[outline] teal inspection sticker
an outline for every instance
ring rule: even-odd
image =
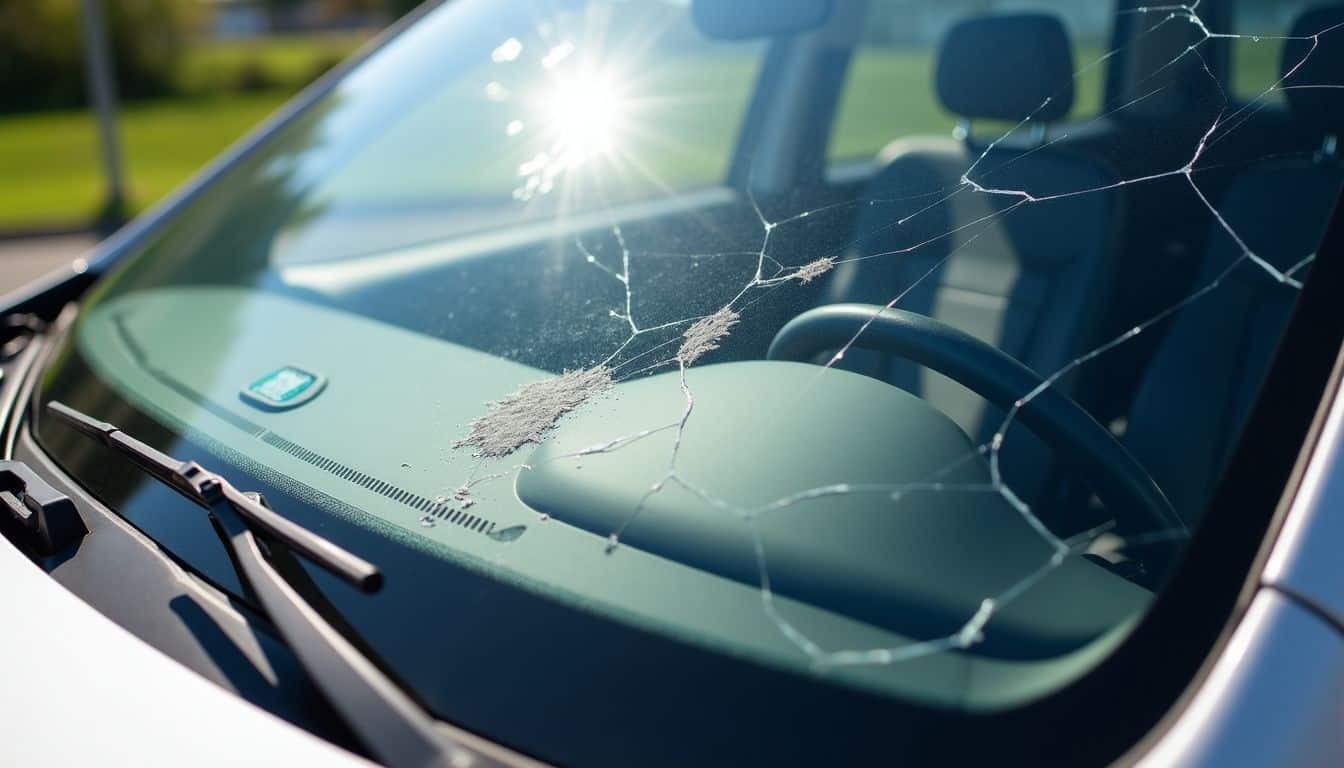
[[[240,396],[248,403],[267,410],[280,410],[293,408],[311,400],[321,392],[326,382],[325,377],[293,366],[284,366],[268,373],[255,380],[240,391]]]

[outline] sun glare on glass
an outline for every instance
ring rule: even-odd
[[[610,154],[618,149],[626,115],[624,99],[614,79],[602,72],[575,73],[556,80],[552,85],[553,90],[544,98],[542,106],[544,129],[552,138],[558,155],[571,167],[583,164],[597,156]]]

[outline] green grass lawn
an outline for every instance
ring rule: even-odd
[[[6,190],[0,198],[0,231],[88,223],[96,214],[104,197],[95,123],[87,112],[58,112],[0,118],[0,189]],[[128,105],[122,112],[121,131],[125,161],[129,171],[133,208],[138,210],[161,198],[287,99],[287,93],[263,93],[227,97]]]
[[[1241,99],[1263,98],[1271,103],[1283,101],[1282,91],[1264,92],[1278,82],[1284,41],[1274,37],[1257,39],[1242,38],[1231,41],[1231,53],[1233,73],[1232,83],[1234,95]]]
[[[220,41],[197,46],[183,63],[178,84],[187,97],[123,105],[121,127],[124,157],[130,178],[132,211],[138,211],[164,196],[314,78],[354,50],[368,37],[367,33],[294,37],[274,37],[256,41]],[[93,219],[104,199],[96,123],[88,111],[72,111],[0,116],[0,203],[0,231],[80,225]]]

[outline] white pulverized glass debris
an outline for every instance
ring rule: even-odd
[[[676,355],[678,361],[683,365],[691,365],[708,353],[719,348],[719,341],[725,337],[739,320],[740,316],[738,312],[726,307],[711,315],[701,319],[692,324],[684,334],[682,343]]]
[[[603,365],[598,367],[568,371],[554,378],[525,385],[516,392],[488,406],[488,412],[470,424],[470,434],[457,443],[457,447],[473,447],[481,457],[501,457],[509,455],[525,444],[539,442],[561,417],[612,386],[611,370]]]

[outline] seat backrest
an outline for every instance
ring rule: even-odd
[[[1198,522],[1258,395],[1299,291],[1293,285],[1282,282],[1250,258],[1216,221],[1193,292],[1216,282],[1218,286],[1175,314],[1134,398],[1124,441],[1148,469],[1182,517],[1191,526]],[[1284,158],[1260,164],[1236,176],[1217,207],[1221,215],[1254,254],[1280,270],[1288,270],[1314,254],[1333,213],[1344,178],[1344,167],[1333,151],[1324,150],[1313,157]],[[1327,148],[1344,129],[1344,91],[1303,86],[1344,83],[1344,28],[1330,33],[1336,37],[1312,50],[1310,36],[1344,23],[1344,5],[1313,10],[1298,19],[1283,52],[1284,94],[1295,119],[1318,130]]]
[[[986,188],[1023,191],[1038,197],[1107,187],[1119,180],[1103,163],[1054,145],[1043,145],[1039,135],[1024,143],[1017,135],[992,147],[968,137],[924,137],[899,139],[881,151],[882,168],[865,194],[868,203],[855,225],[855,255],[868,257],[839,266],[826,300],[885,304],[906,291],[897,306],[931,316],[990,343],[1043,374],[1051,373],[1085,350],[1105,297],[1106,273],[1119,223],[1120,189],[1023,204],[1022,196],[976,190],[962,176]],[[940,48],[935,88],[944,107],[965,121],[985,119],[1014,125],[1028,118],[1034,127],[1062,119],[1072,109],[1074,61],[1065,30],[1056,17],[1037,13],[977,17],[952,27]],[[958,422],[973,437],[986,440],[1002,421],[1001,413],[955,382],[907,362],[870,353],[850,353],[845,366],[881,378],[923,397]],[[1049,452],[1029,434],[1010,434],[1016,446],[1003,452],[1005,475],[1027,496],[1040,489],[1051,465]]]

